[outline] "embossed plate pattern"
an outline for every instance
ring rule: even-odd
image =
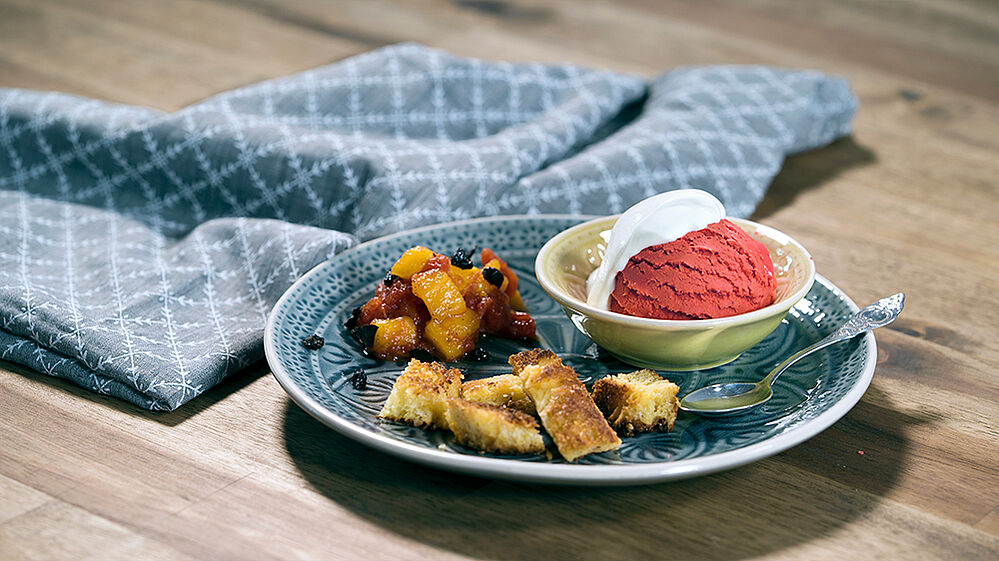
[[[672,432],[624,438],[620,450],[586,457],[572,464],[540,455],[506,456],[483,454],[456,445],[445,431],[428,431],[379,420],[375,417],[405,362],[386,362],[365,357],[342,325],[354,308],[366,302],[399,254],[416,244],[449,254],[459,245],[489,247],[508,262],[521,278],[520,289],[538,326],[539,345],[552,349],[589,384],[606,374],[635,370],[611,357],[575,330],[558,305],[543,292],[532,273],[537,250],[554,234],[580,222],[582,218],[551,215],[490,218],[433,226],[375,240],[343,253],[311,270],[290,288],[271,312],[265,334],[265,353],[276,379],[298,405],[323,423],[349,437],[390,454],[435,467],[488,477],[550,483],[600,485],[635,484],[680,479],[733,468],[785,450],[823,431],[853,407],[869,385],[875,367],[876,347],[872,333],[831,347],[797,363],[776,382],[774,398],[757,411],[735,418],[712,420],[681,412]],[[828,334],[858,307],[829,281],[818,275],[814,286],[772,335],[731,363],[717,368],[691,372],[659,372],[680,386],[680,395],[709,383],[757,379],[786,356]],[[459,362],[469,379],[509,372],[506,357],[527,347],[522,342],[491,338],[482,342],[490,358],[485,362]],[[368,385],[363,391],[354,390],[345,374],[358,366],[368,373]],[[320,351],[309,351],[300,344],[303,337],[319,332],[327,342]]]

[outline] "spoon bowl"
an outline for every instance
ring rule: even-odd
[[[720,417],[745,413],[767,402],[773,395],[772,387],[777,377],[801,358],[828,346],[890,323],[898,316],[904,306],[904,293],[897,293],[862,309],[851,317],[833,333],[814,344],[792,355],[776,366],[764,379],[757,383],[738,382],[713,384],[691,392],[680,400],[680,409],[705,416]]]
[[[756,383],[738,382],[734,383],[723,383],[706,386],[688,394],[680,402],[681,409],[707,416],[725,416],[739,414],[764,403],[772,397],[773,393],[769,385]]]

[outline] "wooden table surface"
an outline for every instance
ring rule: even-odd
[[[813,68],[847,77],[860,101],[853,138],[789,159],[753,218],[793,234],[811,250],[819,271],[861,304],[902,289],[908,296],[905,313],[893,326],[877,331],[878,363],[873,383],[858,406],[825,432],[783,454],[728,472],[675,483],[631,488],[567,488],[524,485],[459,476],[420,467],[370,450],[327,429],[292,404],[264,365],[234,377],[174,413],[151,413],[11,365],[0,366],[0,559],[644,559],[917,559],[998,559],[999,549],[999,149],[999,8],[988,0],[913,0],[908,2],[725,0],[691,3],[667,0],[517,2],[366,0],[322,5],[304,0],[109,1],[105,0],[0,0],[0,85],[56,90],[172,111],[219,91],[317,66],[396,41],[413,40],[475,57],[565,62],[652,75],[683,64],[754,63]]]

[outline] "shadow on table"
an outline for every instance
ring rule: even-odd
[[[785,160],[781,170],[773,181],[764,198],[752,215],[752,220],[762,220],[771,216],[781,209],[791,204],[802,193],[819,187],[826,182],[849,169],[874,163],[877,159],[875,154],[867,148],[856,143],[853,137],[845,137],[823,148],[791,156]]]
[[[284,429],[288,453],[306,480],[319,492],[368,521],[405,538],[459,554],[488,559],[668,558],[737,559],[778,551],[825,536],[865,515],[894,487],[909,447],[906,425],[923,422],[894,410],[862,404],[838,423],[809,442],[776,457],[727,472],[684,481],[639,487],[580,488],[521,484],[486,480],[422,467],[372,450],[332,431],[289,402]],[[885,401],[876,388],[868,392]],[[876,417],[876,431],[867,421]]]

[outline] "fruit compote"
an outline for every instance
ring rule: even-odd
[[[385,360],[396,360],[427,352],[446,361],[456,360],[473,350],[481,333],[507,338],[534,338],[535,323],[528,313],[517,288],[517,275],[492,250],[484,249],[480,256],[482,267],[473,266],[471,258],[473,251],[460,248],[450,257],[417,245],[406,251],[392,267],[377,289],[375,296],[356,311],[346,325],[354,337],[374,355]]]

